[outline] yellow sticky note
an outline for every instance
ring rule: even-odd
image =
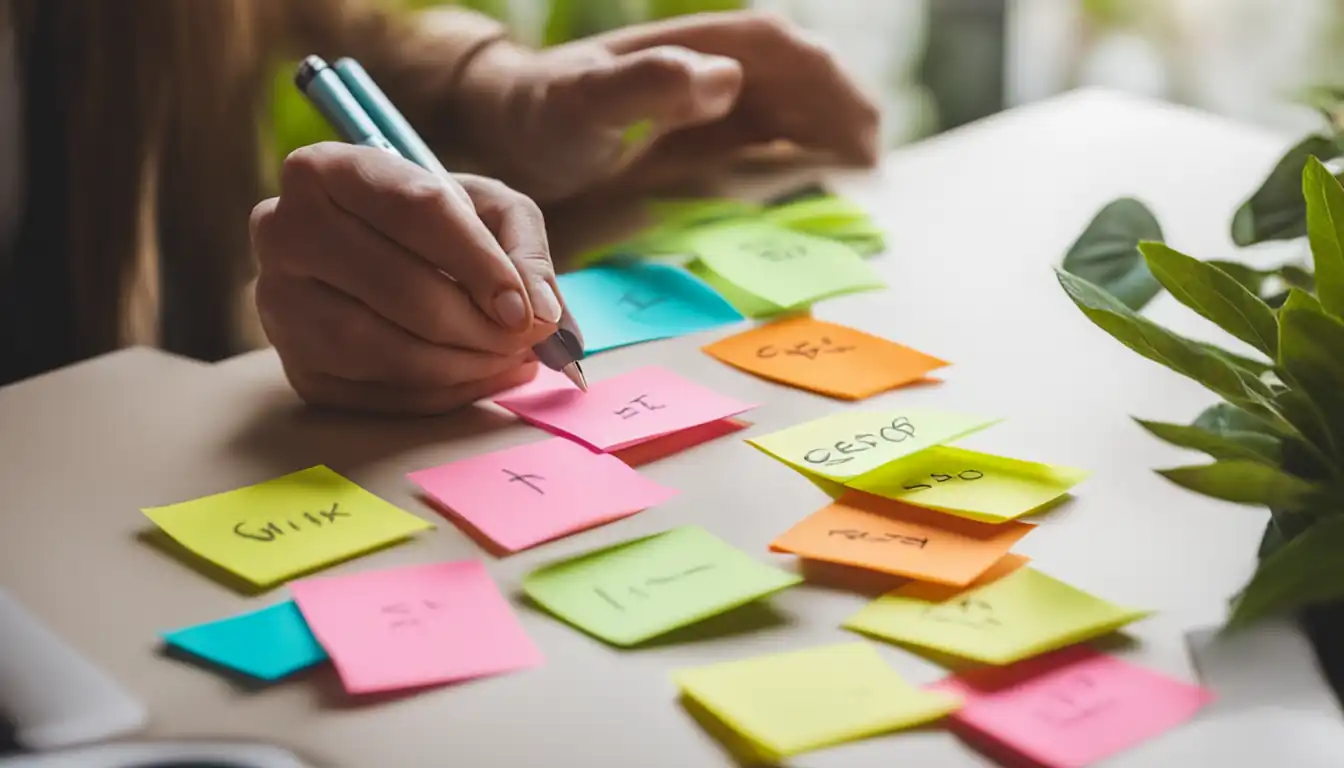
[[[325,466],[317,466],[257,484],[181,503],[141,510],[163,531],[187,549],[255,585],[263,588],[391,543],[434,526],[377,497]]]
[[[869,264],[854,250],[839,242],[794,231],[763,221],[735,221],[698,228],[686,233],[683,243],[709,270],[741,289],[783,309],[799,308],[825,298],[860,291],[881,289],[885,284]]]
[[[759,449],[805,473],[842,483],[896,460],[942,443],[955,440],[995,424],[999,420],[970,415],[925,409],[904,409],[885,411],[848,410],[746,441]]]
[[[845,643],[722,663],[675,672],[674,679],[684,694],[752,744],[763,757],[775,759],[930,722],[956,710],[961,702],[955,696],[914,688],[885,663],[873,647],[865,643]]]
[[[1020,517],[1058,499],[1090,475],[1085,470],[1020,460],[947,446],[935,446],[847,482],[846,486],[871,494],[983,522],[1000,523]]]
[[[1029,567],[1021,567],[1010,574],[983,586],[966,590],[953,598],[935,602],[908,595],[904,586],[877,599],[844,622],[844,627],[885,639],[995,665],[1008,664],[1106,634],[1148,615],[1150,611],[1121,607],[1077,589]]]

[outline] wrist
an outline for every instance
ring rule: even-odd
[[[509,154],[508,148],[516,145],[525,107],[537,53],[501,36],[480,47],[461,67],[452,95],[457,133],[467,144],[463,147],[480,165],[498,175],[504,172],[503,166]]]

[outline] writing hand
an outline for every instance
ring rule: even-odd
[[[399,157],[368,148],[327,142],[295,151],[283,164],[280,195],[256,205],[251,218],[252,243],[260,266],[256,294],[261,321],[297,394],[314,405],[386,412],[433,413],[446,411],[532,379],[537,369],[529,347],[553,333],[562,311],[541,213],[532,201],[497,181],[463,174],[446,181]]]
[[[468,67],[462,83],[473,120],[473,141],[511,183],[542,201],[557,200],[605,182],[661,183],[734,157],[742,148],[783,140],[847,163],[870,165],[877,159],[879,111],[824,49],[787,21],[757,12],[703,14],[631,27],[532,54],[502,42],[485,49]],[[623,138],[629,126],[649,119],[653,129],[642,152],[627,154]]]

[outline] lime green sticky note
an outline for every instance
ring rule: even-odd
[[[1020,460],[947,446],[935,446],[848,481],[846,486],[868,493],[984,522],[999,523],[1022,516],[1058,499],[1090,475],[1085,470]]]
[[[742,289],[721,277],[697,259],[691,259],[683,267],[707,284],[717,292],[742,315],[753,318],[771,318],[784,313],[788,310]]]
[[[981,587],[969,589],[938,603],[903,594],[912,587],[902,587],[875,600],[844,622],[843,627],[893,641],[990,664],[1004,665],[1106,634],[1149,614],[1151,612],[1118,606],[1082,591],[1031,568],[1023,566],[1011,574]]]
[[[776,759],[926,723],[957,710],[961,700],[949,694],[922,690],[911,685],[883,661],[875,648],[865,643],[844,643],[677,671],[672,677],[683,693],[757,748],[756,752],[767,758]]]
[[[560,618],[618,647],[633,645],[724,612],[799,583],[800,576],[765,565],[696,526],[683,526],[649,537],[634,540],[540,568],[526,577],[522,587],[527,595]]]
[[[184,547],[258,587],[268,587],[313,570],[364,553],[435,527],[374,495],[326,467],[321,465],[250,486],[181,503],[142,510],[158,527]]]
[[[780,460],[806,473],[842,483],[896,460],[933,446],[952,441],[993,425],[998,419],[926,409],[905,409],[885,411],[847,410],[763,436],[747,439],[749,443]]]
[[[863,257],[843,244],[823,238],[792,231],[763,221],[733,221],[695,229],[687,233],[684,242],[708,269],[740,289],[785,309],[798,308],[829,297],[855,292],[882,288],[885,284]]]

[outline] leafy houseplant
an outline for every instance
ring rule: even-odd
[[[1286,285],[1262,296],[1268,276],[1234,263],[1200,261],[1161,244],[1156,222],[1137,201],[1119,201],[1104,209],[1070,253],[1057,277],[1072,300],[1093,322],[1132,350],[1204,385],[1223,400],[1189,425],[1138,421],[1145,429],[1166,442],[1210,455],[1212,463],[1160,471],[1167,479],[1196,492],[1236,503],[1264,505],[1272,511],[1255,574],[1233,601],[1228,627],[1244,625],[1270,615],[1294,612],[1344,599],[1344,371],[1344,188],[1313,153],[1301,156],[1302,223],[1280,210],[1277,216],[1239,212],[1232,229],[1246,240],[1287,239],[1300,230],[1307,234],[1316,273],[1295,264],[1288,275],[1277,275]],[[1257,350],[1264,359],[1247,357],[1177,335],[1141,316],[1136,310],[1162,287],[1191,309]],[[1094,283],[1103,243],[1116,252],[1125,240],[1135,255],[1126,269],[1109,263],[1114,293]],[[1265,183],[1282,184],[1284,162],[1293,163],[1292,152]]]

